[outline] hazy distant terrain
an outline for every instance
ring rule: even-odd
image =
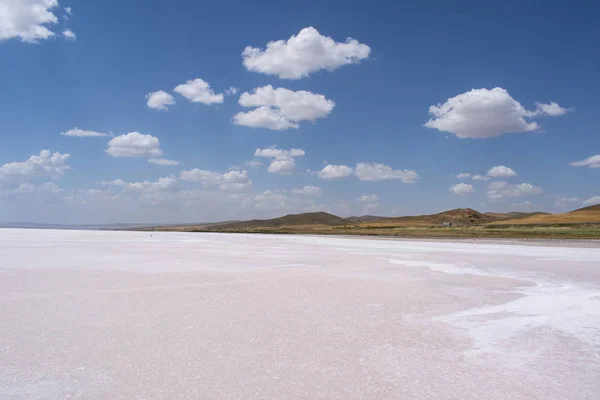
[[[265,220],[256,220],[205,224],[175,225],[141,229],[143,230],[205,232],[287,233],[391,236],[412,237],[495,237],[518,238],[600,238],[600,204],[563,214],[556,215],[540,212],[531,212],[483,213],[467,208],[450,210],[435,214],[426,215],[395,217],[364,216],[344,218],[323,212],[286,215],[282,217]]]

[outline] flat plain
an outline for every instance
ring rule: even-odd
[[[158,232],[127,232],[0,229],[0,399],[431,399],[600,399],[600,247],[597,242],[516,242],[373,239],[320,236]]]

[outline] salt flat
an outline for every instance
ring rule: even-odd
[[[301,236],[33,230],[0,229],[0,399],[487,399],[600,399],[600,248],[563,244],[556,246],[453,242],[385,240]]]

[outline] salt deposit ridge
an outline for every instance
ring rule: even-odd
[[[436,241],[388,240],[282,235],[205,234],[0,229],[0,399],[459,399],[600,399],[600,248],[563,243],[554,246]]]

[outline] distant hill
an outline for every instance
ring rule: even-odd
[[[600,223],[600,204],[582,208],[569,212],[561,214],[542,214],[530,216],[529,217],[499,221],[496,223],[503,225],[516,225],[539,224],[570,224],[593,223]]]
[[[484,214],[493,218],[498,221],[504,220],[524,218],[539,215],[551,215],[550,213],[542,212],[509,212],[503,213],[489,212]]]
[[[225,230],[234,229],[271,228],[290,226],[305,226],[312,225],[335,226],[346,225],[349,221],[343,218],[324,212],[317,212],[315,213],[291,214],[278,218],[263,220],[253,220],[222,224],[212,226],[213,229]]]
[[[460,208],[441,212],[436,214],[413,216],[408,216],[387,218],[375,221],[372,223],[363,223],[363,225],[378,226],[424,226],[439,225],[443,223],[451,223],[454,225],[473,225],[484,224],[496,220],[492,217],[469,208]]]
[[[596,205],[589,206],[574,210],[568,213],[570,213],[570,214],[574,213],[587,212],[592,212],[597,213],[595,212],[600,212],[600,204],[596,204]]]
[[[346,218],[347,221],[355,223],[366,222],[378,221],[379,220],[386,219],[387,217],[376,216],[370,215],[366,215],[362,216],[354,216]]]

